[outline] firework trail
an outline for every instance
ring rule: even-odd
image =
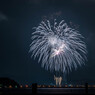
[[[68,27],[67,23],[63,22],[65,21],[63,19],[58,25],[55,19],[54,22],[54,23],[52,26],[49,20],[45,21],[47,22],[42,21],[37,28],[36,26],[35,28],[35,32],[32,33],[32,38],[31,36],[32,42],[30,45],[30,52],[32,52],[32,53],[31,57],[38,58],[38,62],[41,62],[42,68],[43,66],[46,70],[55,71],[59,71],[64,72],[71,71],[73,67],[74,68],[77,69],[77,67],[82,65],[85,64],[86,56],[87,51],[86,48],[85,42],[82,41],[83,37],[78,31],[69,27]]]

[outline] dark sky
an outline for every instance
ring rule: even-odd
[[[0,77],[7,77],[13,79],[19,83],[20,84],[29,84],[29,85],[35,82],[39,84],[47,84],[54,83],[53,77],[54,73],[47,71],[38,64],[36,60],[31,59],[31,53],[28,53],[30,47],[29,46],[31,42],[31,38],[32,28],[38,25],[41,21],[43,19],[48,18],[46,19],[57,18],[59,21],[63,19],[68,23],[72,22],[74,27],[78,27],[79,32],[85,37],[85,41],[87,46],[88,55],[87,53],[88,60],[85,64],[85,66],[79,67],[76,71],[74,70],[67,75],[67,80],[73,82],[79,82],[83,81],[84,82],[95,83],[95,0],[0,0],[0,49]]]

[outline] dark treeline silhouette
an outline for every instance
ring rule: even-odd
[[[20,87],[18,83],[15,81],[9,78],[3,77],[1,78],[0,79],[0,85],[3,87],[7,86],[8,88],[11,84],[12,87],[16,87],[14,86]]]

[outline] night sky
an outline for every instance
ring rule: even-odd
[[[39,25],[40,22],[44,19],[50,19],[55,18],[59,21],[63,19],[69,24],[78,29],[80,32],[85,38],[85,42],[87,46],[87,50],[88,52],[87,57],[88,61],[85,64],[85,66],[79,67],[76,71],[74,70],[68,74],[66,78],[68,82],[86,82],[90,83],[95,84],[95,0],[0,0],[0,77],[7,77],[12,79],[16,81],[20,84],[27,84],[31,85],[31,84],[36,82],[39,84],[53,84],[55,83],[53,79],[54,75],[54,73],[47,71],[38,64],[37,61],[32,58],[31,57],[31,53],[29,53],[29,46],[31,42],[31,34],[33,30],[32,28]]]

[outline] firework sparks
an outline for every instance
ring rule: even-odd
[[[87,50],[86,51],[86,46],[84,42],[82,41],[83,37],[78,31],[69,27],[68,26],[63,19],[58,25],[56,21],[55,20],[54,25],[51,25],[48,19],[47,22],[43,22],[43,20],[39,25],[39,26],[35,28],[35,32],[32,33],[32,43],[30,45],[30,52],[32,52],[32,55],[30,56],[34,56],[34,58],[38,57],[38,62],[40,62],[42,63],[42,67],[45,67],[47,70],[54,71],[52,70],[57,71],[61,70],[63,72],[67,71],[71,71],[73,67],[74,68],[76,69],[79,65],[80,66],[85,63]]]

